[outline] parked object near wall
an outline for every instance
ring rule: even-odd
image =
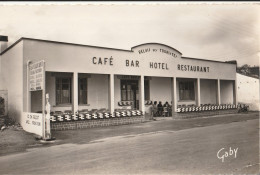
[[[249,106],[249,110],[252,111],[260,111],[259,94],[259,79],[247,76],[237,73],[237,89],[238,97],[237,95],[238,101],[238,103],[245,104]]]

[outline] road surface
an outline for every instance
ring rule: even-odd
[[[163,123],[170,123],[166,121],[160,121],[160,127],[155,131],[118,136],[106,137],[79,144],[67,143],[45,147],[28,149],[27,152],[9,155],[0,157],[0,174],[181,174],[185,173],[194,174],[207,174],[228,173],[239,174],[243,173],[250,174],[255,174],[259,172],[259,119],[248,120],[202,127],[191,128],[182,130],[172,130],[167,127],[167,129],[163,128]],[[141,125],[126,126],[138,130]],[[219,151],[220,158],[216,157]],[[224,162],[221,160],[224,156]],[[235,149],[237,151],[235,157]]]

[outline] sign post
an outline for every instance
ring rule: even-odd
[[[49,101],[49,94],[46,94],[46,102],[47,100],[46,105],[46,139],[51,139],[51,135],[50,122],[50,113],[51,107]]]
[[[29,75],[28,73],[29,79],[29,91],[37,91],[42,90],[42,128],[42,136],[45,141],[46,139],[46,115],[45,111],[46,111],[45,90],[46,87],[45,82],[45,64],[44,60],[42,60],[37,62],[29,64],[28,65],[28,69]]]

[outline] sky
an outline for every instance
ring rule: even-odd
[[[24,37],[74,43],[130,50],[134,46],[145,43],[154,42],[168,45],[176,49],[182,53],[184,57],[188,57],[205,59],[223,61],[237,60],[239,66],[244,64],[248,64],[252,66],[259,65],[260,56],[259,47],[259,36],[260,26],[259,24],[260,6],[252,3],[247,4],[243,3],[223,4],[190,4],[163,2],[155,4],[147,2],[143,4],[133,3],[129,4],[119,3],[100,5],[95,3],[91,5],[74,5],[79,3],[63,5],[57,3],[54,5],[41,5],[32,3],[11,5],[0,2],[0,35],[5,35],[9,37],[9,46],[20,38]]]

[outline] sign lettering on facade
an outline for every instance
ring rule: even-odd
[[[176,54],[172,52],[165,49],[158,49],[144,48],[146,49],[142,49],[138,50],[138,53],[141,54],[149,52],[160,52],[161,53],[170,55],[176,58],[178,56]]]
[[[206,66],[202,66],[185,64],[186,65],[181,64],[177,64],[177,70],[182,71],[201,72],[210,72],[210,67]],[[110,58],[94,57],[92,59],[92,63],[96,65],[106,65],[113,66],[113,57],[111,56]],[[154,69],[169,70],[170,68],[166,62],[149,62],[148,65],[150,69]],[[128,67],[141,67],[142,64],[143,63],[137,60],[126,59],[125,62],[125,66]],[[140,52],[139,51],[139,55],[141,53],[149,52],[152,50],[154,53],[156,49],[150,49],[150,48]],[[162,49],[159,49],[159,52],[164,52],[167,54],[172,54],[166,50]]]
[[[44,61],[40,61],[29,65],[29,90],[32,91],[42,90],[43,88],[43,75],[45,71],[44,70]]]
[[[24,116],[24,120],[23,129],[28,132],[36,134],[42,136],[43,131],[42,118],[42,114],[36,113],[25,113],[23,114]]]
[[[185,71],[201,72],[209,72],[209,67],[199,66],[190,65],[186,65],[178,64],[177,67],[178,70]]]

